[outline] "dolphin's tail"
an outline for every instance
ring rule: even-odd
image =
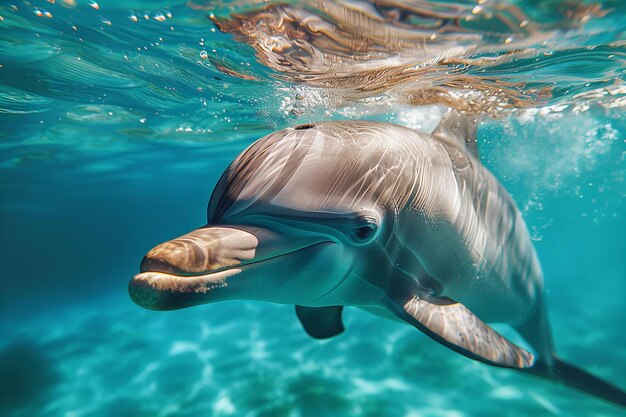
[[[552,334],[543,298],[541,296],[537,302],[537,306],[534,312],[526,322],[515,327],[520,333],[535,349],[538,354],[534,365],[521,371],[564,384],[581,392],[589,394],[626,408],[626,392],[619,388],[591,374],[584,370],[562,360],[554,353],[554,347],[551,335]]]
[[[626,392],[615,386],[589,373],[582,369],[561,360],[557,356],[552,356],[550,365],[540,359],[538,359],[533,367],[523,370],[525,372],[562,383],[577,390],[587,393],[626,408]]]

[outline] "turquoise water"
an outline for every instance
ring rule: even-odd
[[[419,105],[441,102],[459,107],[465,103],[488,116],[478,130],[481,158],[513,195],[528,224],[546,276],[547,300],[559,356],[626,388],[626,249],[625,192],[626,162],[624,4],[618,1],[600,3],[547,1],[487,2],[473,15],[477,1],[419,5],[424,14],[397,13],[380,1],[372,11],[360,3],[338,3],[347,11],[359,5],[370,16],[382,16],[392,35],[363,43],[373,49],[347,52],[336,44],[314,43],[315,36],[300,36],[328,53],[322,63],[295,54],[293,48],[262,49],[270,41],[259,22],[259,7],[245,2],[103,1],[55,1],[0,3],[0,238],[0,415],[15,416],[486,416],[620,416],[623,410],[560,386],[470,361],[441,347],[412,328],[353,309],[345,311],[346,333],[326,341],[313,340],[302,331],[291,306],[241,301],[220,303],[173,312],[153,312],[141,309],[129,300],[126,287],[148,249],[204,223],[209,195],[221,172],[247,145],[267,133],[290,125],[323,119],[363,118],[388,121],[426,130],[434,128],[437,111]],[[365,30],[317,4],[292,2],[286,16],[323,16],[326,22],[349,33]],[[426,50],[411,43],[398,28],[438,35]],[[270,38],[290,43],[293,33],[274,28]],[[441,13],[478,16],[460,22],[431,15]],[[278,13],[270,7],[261,21],[268,22]],[[236,22],[255,21],[254,31]],[[454,62],[431,61],[443,56]]]

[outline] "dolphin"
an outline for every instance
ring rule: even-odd
[[[329,338],[343,332],[342,307],[351,306],[413,326],[437,342],[469,358],[495,366],[511,368],[560,382],[626,407],[626,392],[556,357],[544,302],[542,270],[523,219],[511,196],[478,159],[475,118],[449,110],[431,135],[393,124],[367,121],[332,121],[301,125],[274,132],[253,143],[231,163],[216,185],[208,205],[208,224],[187,234],[156,246],[142,259],[140,273],[129,282],[129,295],[138,305],[155,310],[170,310],[226,300],[248,299],[295,305],[296,314],[306,332],[314,338]],[[518,347],[485,323],[509,323],[533,349]]]

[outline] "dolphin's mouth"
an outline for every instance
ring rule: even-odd
[[[321,241],[286,252],[277,255],[256,259],[248,260],[244,260],[236,264],[217,268],[212,270],[199,272],[187,272],[176,269],[167,264],[158,262],[153,263],[144,261],[141,265],[139,274],[135,275],[133,280],[147,276],[169,277],[173,279],[184,281],[190,281],[194,279],[200,279],[208,281],[206,282],[218,281],[226,277],[234,275],[246,267],[253,265],[262,263],[298,253],[317,246],[333,243],[329,241]]]
[[[288,242],[273,233],[260,229],[220,227],[210,227],[197,230],[181,237],[157,246],[148,253],[141,263],[140,273],[134,276],[129,284],[129,294],[134,302],[146,308],[156,310],[168,310],[182,308],[206,302],[207,293],[233,285],[238,286],[243,285],[229,279],[245,271],[268,267],[264,265],[315,247],[332,243],[327,240]],[[280,268],[272,273],[281,274]]]

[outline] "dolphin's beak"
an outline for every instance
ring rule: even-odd
[[[266,229],[243,226],[220,226],[200,228],[178,238],[161,244],[150,250],[141,263],[140,272],[129,283],[129,292],[132,300],[139,305],[152,310],[172,310],[229,298],[232,288],[240,287],[237,276],[246,270],[315,245],[321,241],[288,239]],[[246,291],[235,291],[240,295]],[[220,297],[215,297],[218,292]]]

